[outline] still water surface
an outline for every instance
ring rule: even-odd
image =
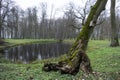
[[[24,45],[11,48],[7,49],[4,50],[4,54],[5,58],[14,62],[18,62],[19,61],[24,63],[28,63],[36,60],[40,60],[50,58],[57,57],[63,54],[67,53],[71,46],[70,44],[56,43],[51,43],[47,44],[36,44]]]

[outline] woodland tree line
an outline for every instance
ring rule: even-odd
[[[90,6],[94,3],[91,2],[95,0],[88,0],[86,3],[84,8],[79,6],[75,6],[73,3],[69,3],[65,8],[63,11],[64,13],[64,15],[58,18],[53,17],[58,13],[54,14],[53,9],[55,7],[52,7],[50,16],[47,13],[48,8],[47,3],[40,3],[39,8],[35,7],[26,9],[27,10],[23,10],[18,6],[16,6],[14,2],[11,0],[0,0],[0,37],[2,38],[6,38],[25,39],[31,39],[29,38],[38,39],[48,39],[52,38],[59,39],[65,39],[76,38],[79,32],[87,17],[90,10]],[[91,39],[110,39],[111,32],[110,25],[111,27],[110,21],[110,17],[108,12],[107,10],[103,12],[102,13],[99,17],[98,22],[91,37]],[[116,24],[119,36],[120,39],[120,21],[119,6],[117,6],[116,11]]]
[[[41,39],[47,39],[51,38],[60,39],[60,40],[65,39],[76,38],[76,39],[68,53],[68,56],[66,56],[66,59],[56,63],[45,64],[43,68],[45,71],[56,70],[54,71],[59,70],[64,73],[72,74],[76,74],[79,70],[80,69],[87,73],[92,73],[92,68],[90,62],[90,60],[87,55],[86,52],[89,40],[90,39],[110,39],[111,41],[110,47],[111,46],[119,46],[120,30],[120,21],[119,6],[115,7],[115,1],[117,1],[118,4],[120,2],[118,0],[111,0],[110,12],[109,16],[108,11],[104,11],[108,0],[90,0],[86,1],[84,8],[80,7],[76,7],[73,3],[69,3],[66,7],[64,11],[64,15],[59,18],[54,18],[55,14],[53,15],[52,16],[53,12],[51,8],[51,15],[48,17],[47,11],[48,7],[47,8],[47,3],[40,3],[40,7],[39,9],[36,7],[23,10],[17,6],[13,5],[15,3],[10,0],[0,0],[0,40],[5,38],[11,38],[24,39],[28,38]],[[39,10],[40,8],[40,12],[39,14]]]

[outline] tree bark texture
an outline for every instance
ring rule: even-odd
[[[60,73],[75,74],[81,70],[87,73],[92,73],[92,68],[90,64],[90,60],[87,55],[86,52],[87,47],[89,39],[91,35],[96,24],[98,18],[100,14],[105,8],[105,6],[107,2],[107,0],[97,0],[95,4],[93,4],[95,5],[91,7],[91,10],[85,23],[83,26],[83,27],[76,40],[72,46],[72,47],[69,51],[65,59],[63,60],[62,60],[56,64],[57,63],[48,63],[43,66],[43,70],[45,71],[49,71],[54,70],[54,71],[58,70],[62,72]]]
[[[1,31],[2,27],[0,22],[0,45],[3,45],[4,43],[4,41],[1,37]],[[0,19],[0,21],[1,21],[1,20]]]
[[[110,46],[112,47],[119,46],[119,44],[118,33],[116,24],[115,11],[115,4],[116,0],[111,0],[111,6],[110,10],[111,18],[111,41]]]

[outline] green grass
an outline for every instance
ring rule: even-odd
[[[4,60],[0,62],[0,80],[83,80],[81,79],[88,80],[120,80],[120,47],[114,47],[116,48],[110,47],[109,46],[109,41],[105,40],[106,41],[90,41],[88,47],[87,53],[91,61],[92,67],[94,71],[95,73],[96,71],[96,75],[87,75],[81,71],[76,75],[75,76],[67,74],[61,75],[60,72],[46,72],[42,71],[42,67],[45,61],[46,62],[51,61],[55,62],[59,60],[60,58],[49,59],[41,61],[36,61],[30,64],[22,64],[12,63],[8,61]],[[71,43],[75,40],[70,41],[70,40],[68,41],[64,41],[70,43]],[[15,42],[13,40],[9,42]]]

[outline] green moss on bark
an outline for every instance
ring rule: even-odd
[[[68,58],[64,61],[62,62],[66,65],[61,64],[63,65],[62,68],[60,68],[61,71],[66,73],[70,73],[69,74],[78,72],[80,67],[81,67],[82,70],[88,73],[92,72],[92,67],[91,69],[90,61],[88,57],[85,52],[86,52],[87,47],[89,39],[92,33],[97,19],[99,15],[102,11],[102,7],[103,9],[104,7],[105,6],[101,7],[104,2],[104,1],[108,1],[106,0],[97,0],[97,1],[94,6],[91,7],[91,9],[90,14],[89,14],[87,19],[84,25],[83,26],[83,27],[76,40],[72,47],[68,53]],[[90,24],[92,23],[93,25]]]

